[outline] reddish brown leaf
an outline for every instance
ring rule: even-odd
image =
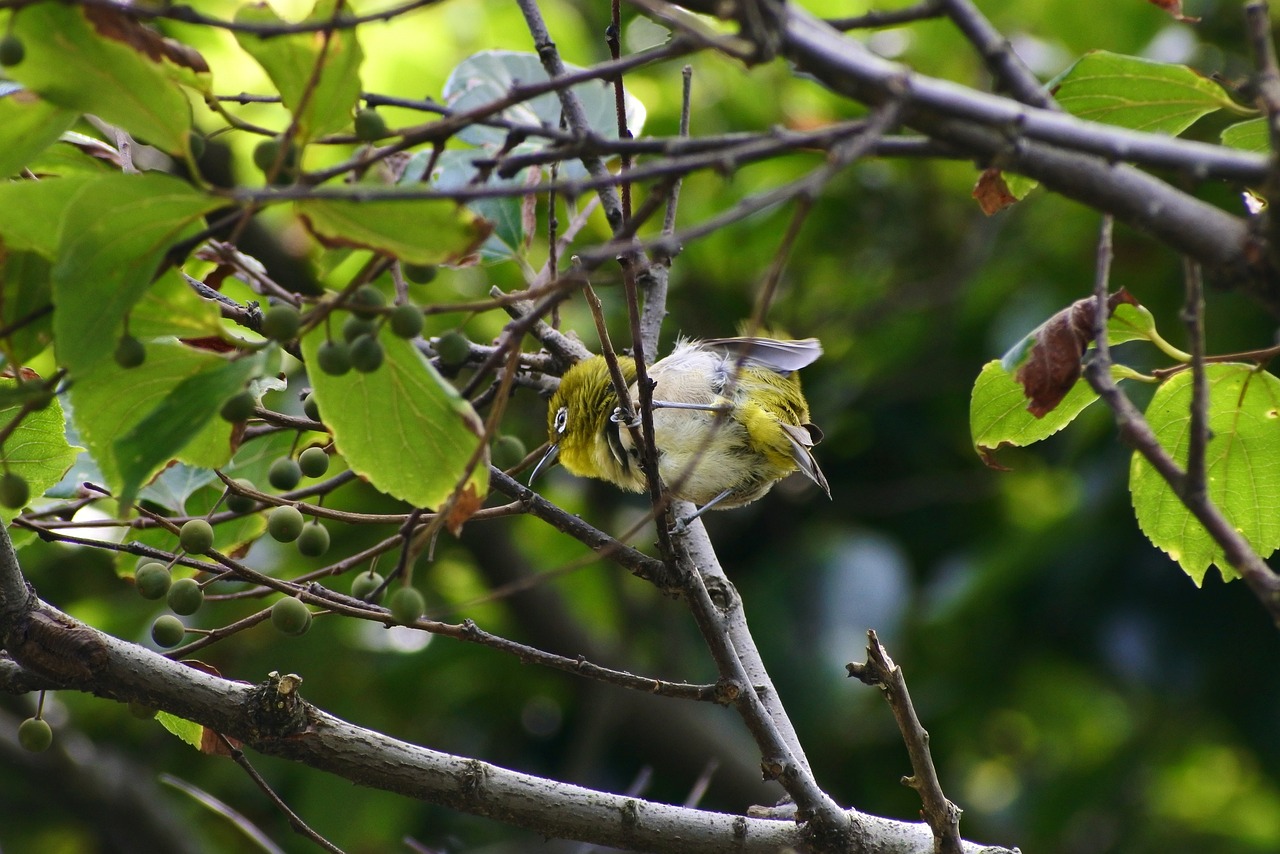
[[[1181,0],[1146,0],[1151,4],[1156,6],[1167,12],[1178,21],[1186,23],[1198,23],[1201,18],[1193,16],[1187,16],[1182,13],[1182,4]]]
[[[1027,408],[1036,418],[1043,417],[1057,406],[1078,380],[1082,371],[1081,359],[1093,339],[1096,314],[1096,301],[1090,297],[1079,300],[1051,317],[1033,333],[1035,340],[1026,360],[1018,370],[1014,378],[1022,385],[1029,402]],[[1108,297],[1108,317],[1120,303],[1139,304],[1123,288]]]
[[[982,172],[972,192],[972,197],[978,202],[981,209],[986,215],[991,216],[1018,201],[1009,190],[1000,169],[988,168]]]
[[[99,6],[88,6],[83,9],[85,17],[103,37],[126,44],[156,62],[166,60],[199,73],[207,73],[210,69],[200,53],[186,45],[165,37],[134,19],[112,9]]]
[[[462,490],[455,494],[455,498],[448,509],[445,524],[447,528],[455,537],[459,536],[463,525],[482,505],[483,499],[479,496],[473,483],[468,482]]]

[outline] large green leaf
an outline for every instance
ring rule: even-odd
[[[1178,135],[1204,115],[1224,108],[1239,112],[1244,111],[1231,100],[1221,86],[1185,66],[1158,62],[1104,51],[1095,51],[1085,55],[1058,78],[1054,93],[1059,104],[1069,112],[1081,118],[1148,132]]]
[[[148,413],[128,431],[114,440],[112,446],[121,481],[121,487],[118,496],[122,506],[130,505],[143,484],[192,442],[206,425],[216,423],[214,419],[224,401],[245,387],[250,379],[261,370],[261,359],[257,356],[232,360],[222,359],[183,379]],[[230,442],[224,442],[221,448],[200,447],[197,463],[210,467],[220,466],[232,457]]]
[[[1211,437],[1206,448],[1207,496],[1264,559],[1280,546],[1280,379],[1249,364],[1208,364],[1205,369],[1210,399],[1208,424]],[[1226,580],[1237,575],[1225,561],[1223,551],[1185,507],[1169,484],[1135,451],[1130,468],[1130,493],[1139,525],[1154,545],[1167,552],[1198,585],[1211,564],[1217,566]],[[1159,441],[1181,466],[1186,464],[1190,433],[1189,413],[1193,378],[1188,370],[1177,374],[1158,388],[1145,414]]]
[[[34,157],[57,140],[61,133],[68,129],[78,116],[75,112],[58,107],[42,99],[30,91],[15,84],[0,83],[0,178],[14,175]]]
[[[73,384],[70,392],[75,422],[80,436],[100,468],[108,486],[118,493],[123,485],[124,475],[117,461],[115,445],[116,440],[132,432],[143,419],[158,408],[183,381],[227,364],[226,358],[172,342],[147,342],[147,360],[139,367],[127,370],[121,369],[110,359],[102,360],[85,373]],[[219,418],[201,424],[175,425],[187,432],[189,444],[199,448],[224,447],[229,457],[231,426]],[[220,405],[220,399],[209,405]],[[180,459],[184,453],[174,453]],[[206,458],[199,463],[212,462]]]
[[[41,3],[24,7],[13,19],[14,32],[26,45],[26,59],[5,71],[52,104],[78,112],[91,113],[128,131],[131,135],[171,153],[183,152],[192,120],[188,99],[176,82],[173,68],[184,62],[204,63],[196,56],[164,51],[167,43],[133,19],[107,8]]]
[[[94,176],[82,174],[65,177],[6,182],[0,182],[0,240],[8,249],[34,250],[51,261],[57,256],[59,226],[72,199]]]
[[[1231,125],[1223,130],[1220,137],[1223,144],[1228,146],[1261,153],[1269,152],[1271,147],[1270,142],[1270,135],[1267,118],[1258,118],[1248,120]]]
[[[73,447],[67,442],[63,412],[56,397],[47,407],[28,413],[5,441],[1,453],[5,469],[21,476],[27,481],[33,499],[60,481],[82,449]],[[17,404],[0,408],[0,425],[8,424],[22,408]],[[20,510],[0,506],[0,520],[7,523],[17,516]],[[0,390],[12,390],[18,386],[14,378],[0,378]]]
[[[333,31],[327,42],[323,35],[313,32],[265,37],[246,32],[237,32],[236,37],[241,47],[261,65],[279,91],[284,105],[297,119],[299,140],[305,141],[349,127],[361,90],[359,73],[363,55],[353,27]],[[267,3],[255,3],[240,7],[235,16],[236,23],[276,25],[286,23]],[[331,0],[319,0],[306,21],[323,21],[332,19],[338,11],[338,4]],[[318,65],[322,66],[318,79],[311,85]]]
[[[52,325],[49,313],[51,294],[49,282],[50,265],[47,259],[33,252],[5,252],[0,244],[0,324],[7,328],[13,327],[14,331],[1,342],[11,363],[24,364],[45,349],[52,340]]]
[[[217,304],[196,294],[177,270],[170,269],[160,276],[130,311],[130,333],[140,338],[171,336],[187,338],[222,337],[224,330]]]
[[[299,200],[294,209],[313,233],[327,246],[368,248],[394,255],[406,263],[429,265],[453,263],[476,251],[492,230],[489,223],[467,209],[447,200],[386,200],[362,201],[327,198]]]
[[[53,269],[54,327],[59,360],[74,373],[89,369],[111,354],[122,319],[148,288],[166,251],[185,235],[192,233],[202,215],[226,203],[197,191],[178,179],[155,173],[136,175],[109,175],[91,179],[69,202],[61,223],[56,263]]]
[[[994,360],[983,366],[971,393],[970,416],[971,435],[976,450],[989,464],[993,464],[992,453],[1003,445],[1024,446],[1042,440],[1061,430],[1098,398],[1085,379],[1079,379],[1054,410],[1041,418],[1036,418],[1027,409],[1028,402],[1021,384],[1016,381],[1013,374],[1004,368],[999,360]]]
[[[332,429],[337,448],[352,469],[384,493],[419,507],[435,508],[448,498],[464,475],[466,465],[480,443],[481,423],[473,409],[410,343],[386,334],[380,339],[386,354],[384,365],[372,373],[351,372],[335,377],[313,369],[309,375],[324,422]],[[316,351],[326,336],[322,325],[312,330],[301,342],[307,365],[316,365]],[[487,454],[468,480],[478,499],[487,492]]]

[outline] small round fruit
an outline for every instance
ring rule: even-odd
[[[384,361],[384,351],[382,346],[374,335],[362,335],[351,344],[351,357],[352,367],[357,371],[363,373],[371,373],[377,371]]]
[[[347,307],[354,315],[362,319],[371,320],[377,317],[380,311],[386,304],[386,298],[380,289],[370,283],[357,288],[347,301]]]
[[[372,598],[385,583],[384,577],[379,573],[370,571],[360,573],[353,579],[351,589],[351,596],[357,599],[374,602],[381,598],[381,593],[377,599]]]
[[[234,423],[246,421],[253,416],[256,406],[256,400],[252,392],[246,390],[242,390],[226,400],[219,411],[220,416],[223,420]]]
[[[456,368],[462,366],[469,357],[471,349],[471,342],[463,333],[457,330],[452,330],[439,337],[434,343],[434,348],[442,366],[449,368]]]
[[[290,305],[284,304],[277,304],[268,309],[263,317],[262,326],[262,333],[265,337],[280,342],[287,342],[297,337],[301,324],[301,316],[297,309]]]
[[[136,569],[134,578],[136,588],[142,597],[149,600],[157,600],[163,598],[169,591],[172,581],[171,573],[163,563],[153,561],[143,564]]]
[[[297,147],[291,142],[283,157],[280,157],[282,141],[278,136],[261,140],[255,148],[253,154],[254,162],[262,172],[268,173],[280,158],[280,170],[283,173],[289,172],[297,166]]]
[[[33,717],[25,720],[19,725],[18,738],[20,745],[26,750],[32,752],[42,752],[48,749],[52,742],[53,735],[51,727],[45,720]]]
[[[16,66],[22,63],[25,57],[25,45],[19,37],[10,32],[0,39],[0,65],[8,67]]]
[[[0,504],[11,509],[20,509],[26,505],[30,496],[30,488],[25,478],[14,472],[5,472],[0,478]]]
[[[185,625],[175,616],[166,614],[157,618],[153,624],[151,634],[153,641],[162,648],[171,648],[181,643],[186,631]]]
[[[313,421],[321,421],[318,402],[314,393],[310,393],[303,399],[303,410],[306,417]]]
[[[389,129],[384,119],[376,109],[370,108],[365,108],[357,111],[354,118],[354,128],[356,137],[361,141],[372,142],[384,138],[389,135]]]
[[[401,267],[402,273],[406,279],[415,284],[428,284],[436,278],[439,269],[434,265],[408,264],[402,263]]]
[[[234,492],[228,491],[225,505],[228,510],[237,513],[247,513],[253,511],[256,506],[256,501],[251,497]],[[246,479],[236,479],[235,483],[239,486],[246,489],[254,489],[253,483]]]
[[[193,159],[198,160],[202,158],[207,149],[207,141],[203,134],[194,132],[190,132],[188,136],[188,142],[190,151]]]
[[[212,548],[214,537],[213,529],[209,522],[203,519],[193,519],[184,523],[180,531],[180,544],[189,554],[202,555],[208,553]]]
[[[503,435],[494,441],[491,452],[493,465],[504,470],[510,469],[522,462],[527,453],[525,445],[519,437],[512,435]]]
[[[200,609],[204,599],[204,593],[198,582],[191,578],[183,578],[174,581],[168,592],[167,602],[171,610],[180,615],[191,615]]]
[[[269,470],[268,477],[269,483],[276,489],[287,491],[295,488],[301,480],[302,472],[297,462],[289,457],[283,457],[274,461]]]
[[[317,360],[320,370],[324,373],[331,376],[343,376],[351,370],[351,360],[350,349],[345,341],[327,340],[317,348]]]
[[[322,447],[314,446],[305,450],[299,455],[298,463],[303,475],[312,478],[317,478],[322,476],[328,471],[330,460],[328,455]]]
[[[268,531],[271,537],[279,542],[285,543],[292,542],[300,537],[304,527],[304,518],[301,512],[295,507],[291,505],[283,505],[274,509],[268,517]]]
[[[274,603],[271,609],[271,622],[276,629],[285,635],[296,636],[304,634],[310,627],[312,620],[312,614],[305,604],[297,598],[285,597]]]
[[[343,324],[342,331],[343,340],[349,344],[362,335],[371,335],[376,333],[376,324],[371,321],[363,319],[354,315],[348,315]]]
[[[328,551],[330,543],[330,534],[324,526],[317,522],[313,522],[305,525],[295,544],[300,554],[306,557],[319,557]]]
[[[392,616],[395,621],[406,624],[414,622],[422,616],[425,610],[425,602],[421,593],[413,587],[400,587],[392,593],[388,605]]]
[[[392,331],[396,336],[405,339],[413,339],[421,333],[424,325],[424,320],[422,312],[416,305],[404,304],[396,307],[392,312],[389,319],[389,324]]]
[[[125,335],[120,338],[113,354],[115,362],[123,369],[130,369],[138,367],[145,362],[146,354],[146,348],[140,340],[130,335]]]

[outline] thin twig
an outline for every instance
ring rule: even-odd
[[[1061,110],[1039,81],[1013,50],[1007,38],[1002,35],[970,0],[938,0],[938,3],[956,26],[974,46],[997,82],[1022,103],[1048,110]]]
[[[1209,395],[1205,373],[1204,312],[1203,280],[1200,265],[1185,257],[1183,262],[1186,287],[1186,303],[1182,314],[1187,330],[1191,355],[1192,391],[1189,425],[1186,491],[1188,500],[1198,502],[1206,501],[1206,449],[1209,439],[1208,423]]]
[[[874,10],[861,15],[839,18],[825,19],[826,23],[837,30],[846,31],[857,29],[867,29],[894,26],[943,16],[942,0],[922,0],[913,6],[892,10]]]

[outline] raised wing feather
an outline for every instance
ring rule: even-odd
[[[699,342],[704,346],[725,351],[739,358],[744,357],[747,363],[758,365],[782,374],[794,372],[810,365],[822,355],[823,351],[818,339],[781,340],[768,338],[735,337],[706,339]]]

